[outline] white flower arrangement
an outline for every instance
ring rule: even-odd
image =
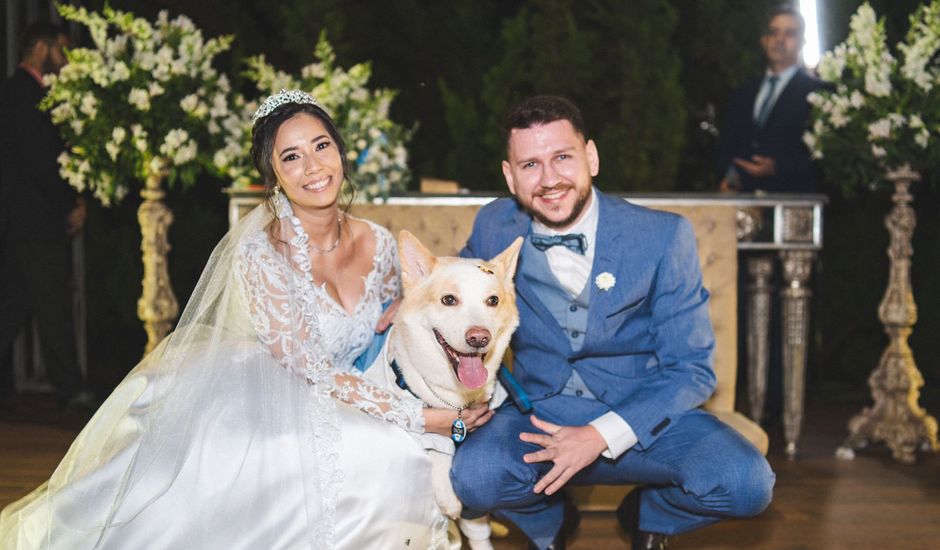
[[[233,38],[226,36],[205,40],[201,33],[185,15],[170,20],[166,11],[160,12],[155,23],[106,7],[99,13],[60,3],[58,9],[63,18],[81,23],[89,29],[95,47],[67,50],[68,63],[58,74],[45,77],[50,90],[41,105],[58,125],[70,149],[59,157],[60,173],[77,190],[89,189],[105,206],[115,203],[154,172],[167,176],[169,184],[193,184],[200,169],[216,170],[212,156],[226,145],[218,130],[242,115],[230,108],[230,86],[226,76],[218,73],[212,64],[214,57],[228,48]]]
[[[598,275],[595,279],[595,284],[599,289],[603,291],[607,291],[611,289],[615,286],[616,282],[616,278],[612,273],[608,272],[603,272]]]
[[[350,180],[360,189],[360,198],[371,199],[387,196],[393,192],[404,190],[410,177],[406,144],[412,133],[389,118],[389,108],[397,92],[386,89],[370,90],[367,85],[372,73],[369,63],[360,63],[346,70],[335,65],[335,53],[322,33],[314,52],[315,62],[302,68],[298,76],[279,71],[268,64],[263,56],[249,58],[247,76],[255,81],[262,98],[283,89],[299,89],[310,93],[334,120],[346,144]],[[260,183],[249,156],[252,116],[258,105],[258,100],[246,101],[238,97],[235,101],[241,110],[241,115],[236,123],[224,126],[225,146],[215,154],[215,162],[237,188]]]
[[[940,166],[940,147],[937,141],[940,134],[940,55],[940,0],[933,0],[920,6],[911,17],[911,26],[903,42],[897,44],[895,56],[888,48],[884,20],[878,18],[866,1],[851,18],[850,33],[845,42],[823,56],[818,67],[819,77],[833,84],[833,89],[811,93],[808,99],[812,106],[812,127],[804,135],[804,140],[814,159],[818,159],[831,177],[851,187],[858,184],[873,186],[882,182],[885,170],[908,164],[926,176]]]

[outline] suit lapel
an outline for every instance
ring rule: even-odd
[[[590,287],[590,298],[586,339],[582,352],[589,347],[592,340],[604,338],[604,320],[616,305],[621,302],[619,298],[626,286],[619,279],[615,285],[607,290],[600,289],[595,281],[599,274],[608,273],[622,279],[619,268],[622,263],[622,256],[625,252],[622,247],[623,233],[626,229],[622,220],[617,220],[612,211],[612,202],[621,199],[607,196],[597,192],[596,196],[599,200],[598,224],[595,239],[595,254],[591,274],[587,282]]]
[[[790,105],[797,95],[797,91],[800,86],[800,79],[804,77],[803,70],[797,70],[781,92],[771,109],[762,128],[768,128],[781,116],[790,116],[791,112]]]

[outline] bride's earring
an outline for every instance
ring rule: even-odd
[[[280,193],[280,186],[277,184],[275,184],[273,188],[273,195],[276,197],[278,197]]]

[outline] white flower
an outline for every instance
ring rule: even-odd
[[[173,162],[175,166],[180,166],[189,162],[196,158],[198,150],[198,146],[194,140],[190,140],[184,145],[179,148],[173,157]]]
[[[872,155],[876,158],[882,158],[886,156],[887,152],[883,147],[873,144],[872,143],[871,148]]]
[[[95,119],[97,112],[97,101],[95,97],[91,92],[83,96],[80,104],[79,111],[86,115],[90,119]]]
[[[930,134],[926,128],[922,128],[915,136],[915,141],[921,148],[926,149],[928,145]]]
[[[142,111],[148,111],[150,108],[150,96],[147,90],[136,88],[132,88],[128,96],[128,102],[139,110]]]
[[[849,99],[851,106],[857,109],[863,107],[865,103],[865,99],[863,95],[857,90],[853,90],[851,94]]]
[[[830,118],[830,122],[833,128],[841,128],[847,125],[850,121],[849,117],[845,115],[847,114],[840,108],[835,108],[831,113]]]
[[[815,135],[811,132],[808,131],[803,134],[802,140],[810,151],[814,151],[816,147],[817,143],[817,139]]]
[[[117,82],[127,80],[130,76],[130,71],[126,64],[122,61],[118,61],[113,67],[111,73],[111,78],[113,82]]]
[[[180,102],[180,106],[184,112],[191,114],[196,108],[199,102],[199,97],[195,94],[189,94],[183,98]]]
[[[612,273],[608,272],[604,272],[595,277],[595,284],[600,290],[607,291],[614,287],[616,283],[616,278]]]
[[[886,97],[890,96],[892,90],[892,86],[889,79],[880,75],[869,72],[865,78],[865,90],[870,94],[877,97]]]
[[[116,161],[118,155],[120,151],[120,147],[113,142],[108,141],[105,145],[105,149],[112,161]]]
[[[118,126],[113,129],[112,134],[112,138],[115,143],[118,144],[122,143],[126,136],[127,132],[123,127]]]
[[[891,134],[891,130],[892,126],[891,121],[887,118],[882,118],[868,126],[869,136],[870,140],[890,138]]]
[[[165,168],[166,164],[165,159],[159,156],[154,156],[149,163],[148,168],[150,174],[158,174],[163,172]]]

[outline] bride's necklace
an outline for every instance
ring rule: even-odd
[[[333,244],[327,248],[320,248],[308,241],[308,247],[314,252],[321,255],[329,254],[337,248],[340,242],[342,233],[342,223],[345,217],[343,214],[340,214],[337,221],[338,233],[337,237]]]

